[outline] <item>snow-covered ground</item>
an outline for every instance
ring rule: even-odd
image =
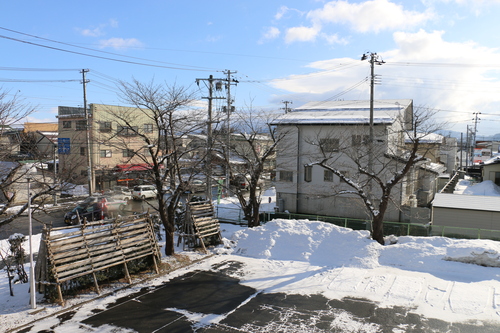
[[[473,183],[469,180],[465,179],[461,179],[457,184],[455,189],[454,194],[477,195],[490,196],[500,196],[500,187],[490,180],[487,180],[480,183]]]
[[[371,300],[383,307],[401,306],[409,308],[414,313],[451,322],[491,322],[500,324],[500,243],[488,240],[461,240],[438,237],[401,237],[392,239],[395,244],[383,246],[369,239],[369,231],[356,231],[317,221],[278,219],[257,228],[250,229],[236,225],[221,224],[225,244],[210,250],[214,255],[198,263],[193,267],[182,268],[164,276],[148,281],[146,285],[159,285],[170,279],[184,274],[191,269],[210,269],[215,263],[233,259],[244,263],[244,275],[237,275],[243,284],[264,292],[280,292],[305,295],[320,294],[330,299],[340,299],[346,296]],[[37,311],[30,308],[27,284],[15,284],[15,297],[10,297],[6,274],[0,274],[0,326],[3,331],[61,311],[61,306],[39,303]],[[84,332],[78,323],[91,314],[91,309],[100,308],[126,294],[138,290],[145,285],[139,284],[116,293],[112,296],[95,300],[78,308],[74,316],[57,327],[60,332]],[[57,321],[52,317],[36,322],[31,331],[46,330]],[[67,300],[66,307],[93,299],[97,295],[91,293]],[[263,201],[265,211],[273,211],[275,192],[268,191]],[[176,251],[194,260],[207,256],[194,252],[183,252],[181,247]],[[206,316],[206,322],[221,320],[221,315]],[[234,206],[234,200],[223,200],[219,205]],[[39,235],[33,239],[34,247],[38,249]],[[38,302],[43,301],[38,294]],[[0,246],[5,247],[5,241]]]

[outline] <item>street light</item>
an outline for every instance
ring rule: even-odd
[[[34,270],[33,255],[32,232],[32,224],[31,201],[31,193],[30,182],[31,178],[29,177],[27,178],[28,192],[28,207],[29,229],[29,247],[30,255],[29,253],[30,265],[30,274],[29,278],[30,290],[30,300],[31,308],[34,309],[36,308],[36,300],[35,281]]]

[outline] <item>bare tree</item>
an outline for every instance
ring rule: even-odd
[[[261,202],[262,186],[262,176],[265,171],[270,171],[271,163],[275,158],[276,147],[285,134],[278,135],[275,127],[271,125],[274,116],[263,111],[257,112],[251,108],[250,109],[234,113],[233,117],[234,121],[229,150],[230,160],[225,161],[226,166],[230,171],[230,177],[233,178],[237,175],[244,176],[248,185],[248,193],[244,193],[241,189],[236,188],[235,193],[238,199],[249,227],[254,227],[259,225],[259,211]],[[223,138],[219,137],[222,146],[227,146],[227,141]],[[233,158],[238,160],[238,163],[233,163]]]
[[[133,158],[138,159],[150,166],[150,180],[159,193],[158,212],[166,234],[166,244],[165,251],[166,255],[174,255],[175,211],[182,195],[188,188],[190,179],[182,175],[182,168],[188,166],[192,168],[202,162],[202,158],[192,159],[192,152],[185,147],[186,135],[197,131],[206,123],[200,116],[200,112],[193,109],[194,96],[186,88],[175,85],[161,85],[153,82],[142,83],[134,79],[131,83],[121,82],[119,87],[121,92],[120,97],[123,102],[136,108],[127,111],[113,110],[108,111],[118,123],[123,131],[127,131],[134,136],[134,140],[130,140],[130,135],[123,135],[116,145],[123,149],[128,149],[132,152]],[[151,123],[154,128],[138,128],[137,123],[138,118],[146,119],[142,123]],[[170,196],[165,200],[167,192]],[[167,191],[166,185],[171,185]]]
[[[2,146],[0,150],[0,160],[3,164],[0,173],[0,190],[4,203],[0,210],[0,214],[5,213],[7,209],[13,205],[20,193],[26,193],[26,178],[32,169],[22,165],[13,158],[13,145],[19,150],[22,144],[22,135],[18,132],[12,129],[11,126],[21,121],[34,112],[35,108],[27,103],[16,93],[11,95],[10,92],[0,88],[0,140],[2,140]],[[34,189],[32,199],[36,200],[41,198],[45,195],[53,192],[55,188],[52,182],[45,181],[43,176],[41,177],[34,177],[33,188]],[[0,227],[9,224],[22,214],[27,209],[28,205],[26,202],[17,212],[9,214],[4,218],[0,220]],[[32,159],[37,159],[36,150],[32,145],[27,145],[28,152]]]
[[[402,182],[414,167],[426,160],[425,154],[421,148],[421,142],[434,132],[442,128],[443,124],[436,123],[431,117],[436,113],[427,108],[421,107],[414,110],[411,124],[401,124],[397,132],[389,133],[385,137],[387,144],[380,138],[371,144],[367,135],[345,135],[345,125],[343,132],[340,126],[330,132],[330,137],[325,137],[324,133],[314,138],[309,138],[309,143],[317,146],[322,158],[318,160],[313,160],[309,165],[318,165],[331,172],[342,180],[343,189],[339,190],[335,195],[353,195],[359,198],[366,209],[371,218],[372,226],[371,234],[373,239],[384,245],[383,220],[389,206],[393,201],[392,194],[398,184]],[[352,126],[348,133],[353,134]],[[403,117],[397,120],[403,122]]]

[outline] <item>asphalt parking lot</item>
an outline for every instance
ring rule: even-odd
[[[139,332],[331,332],[493,332],[499,332],[498,328],[486,325],[454,324],[439,320],[427,318],[411,313],[411,309],[401,307],[387,308],[379,308],[375,303],[362,299],[329,300],[320,295],[290,295],[279,293],[266,294],[240,284],[238,279],[231,276],[241,268],[241,263],[233,261],[218,265],[210,271],[193,271],[152,289],[144,289],[137,293],[118,300],[106,309],[98,312],[82,321],[82,323],[97,331],[106,324]]]

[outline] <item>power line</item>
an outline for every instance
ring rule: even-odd
[[[0,27],[0,29],[19,34],[39,39],[68,46],[74,47],[101,53],[128,58],[148,61],[151,62],[163,63],[168,64],[182,66],[197,68],[201,70],[215,70],[204,67],[183,65],[172,63],[147,59],[143,58],[136,57],[123,55],[111,52],[84,47],[68,43],[58,41],[37,36],[6,28]]]
[[[24,82],[31,83],[50,82],[78,82],[81,80],[37,80],[19,79],[8,79],[0,78],[0,82]]]
[[[11,71],[40,71],[44,72],[51,71],[78,71],[81,69],[57,69],[37,68],[30,68],[10,67],[0,67],[0,70]]]
[[[0,35],[0,38],[2,38],[19,42],[27,44],[41,47],[63,52],[74,54],[95,58],[112,61],[130,64],[159,68],[172,69],[180,70],[201,71],[209,71],[209,70],[189,68],[185,68],[170,66],[166,66],[150,64],[143,63],[112,58],[95,55],[88,54],[80,52],[68,50],[36,43],[26,41],[2,35]],[[98,52],[97,50],[94,51]]]

